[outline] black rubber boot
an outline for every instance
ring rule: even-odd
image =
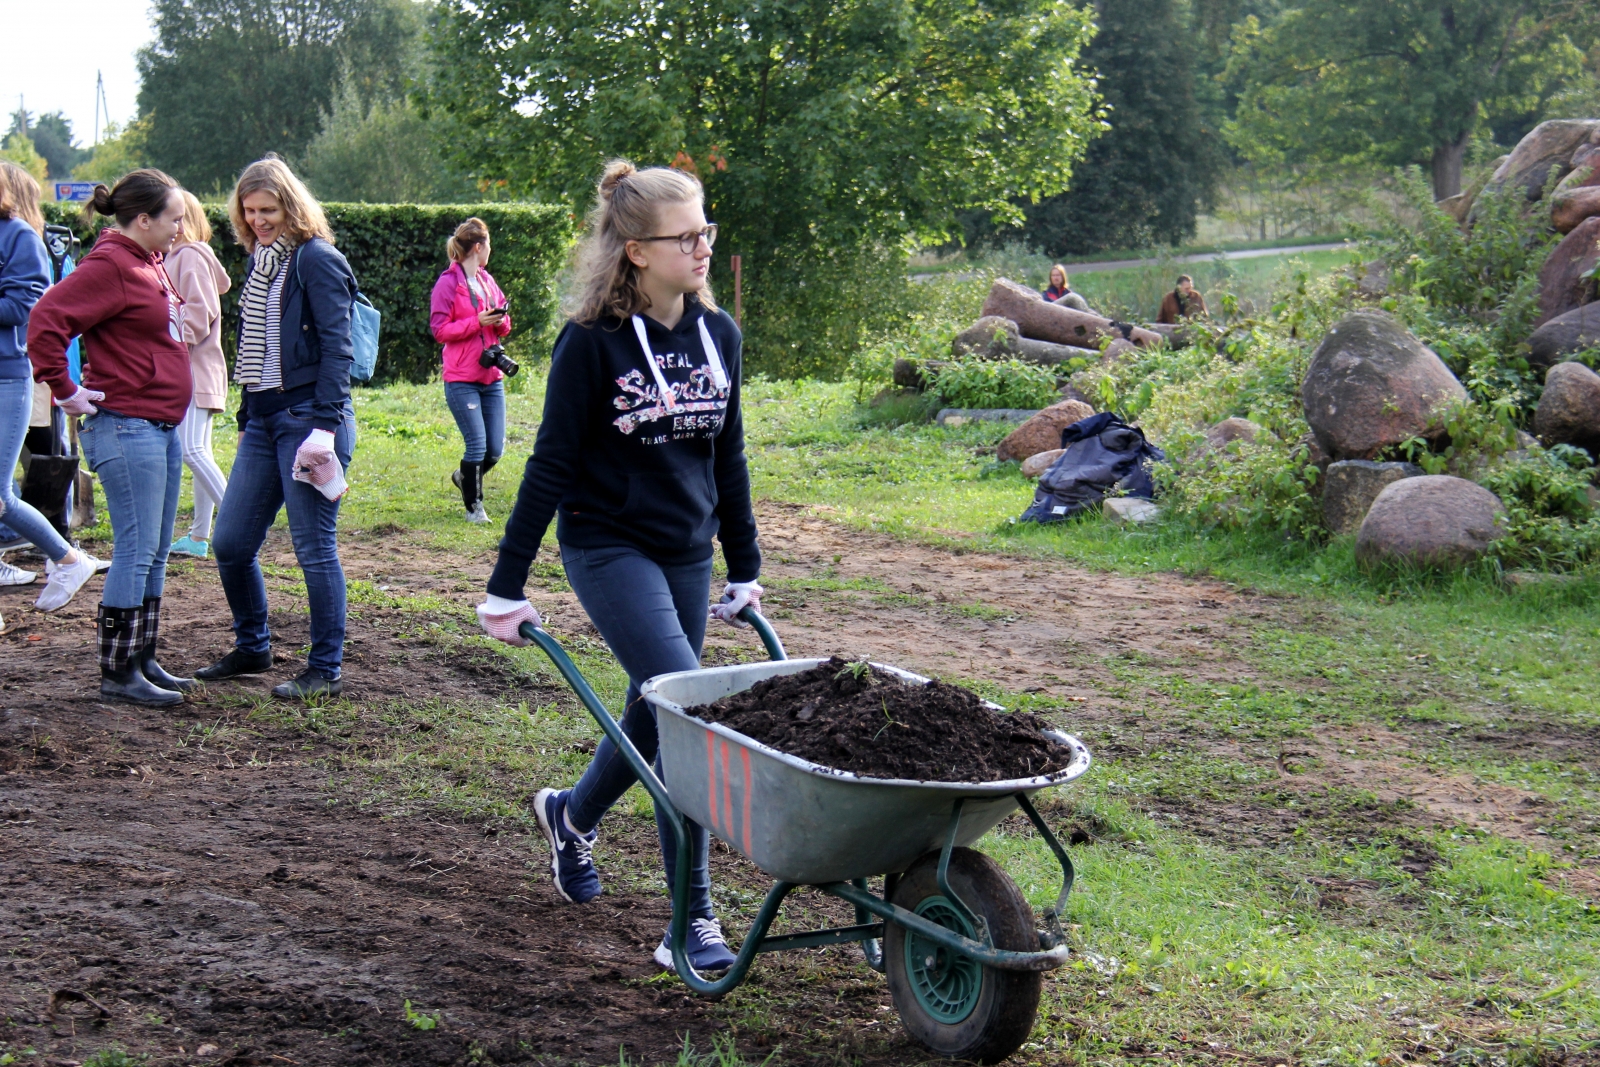
[[[195,679],[175,677],[163,669],[156,659],[160,615],[161,597],[145,598],[142,610],[141,648],[136,658],[139,669],[148,680],[165,689],[183,692],[191,690],[195,684]]]
[[[482,502],[482,484],[483,464],[479,462],[471,462],[463,460],[460,465],[460,487],[465,510],[471,512]]]
[[[311,702],[321,699],[338,697],[342,691],[342,677],[329,678],[320,671],[314,668],[307,667],[302,673],[292,680],[273,687],[272,694],[277,697]]]
[[[145,676],[139,668],[137,655],[142,646],[141,638],[143,607],[113,608],[100,604],[97,626],[101,672],[101,699],[150,707],[165,707],[183,703],[183,697],[181,693],[158,686]]]
[[[482,461],[480,474],[486,477],[499,461],[498,456],[493,458],[486,458]]]
[[[218,681],[241,676],[261,674],[271,669],[273,661],[271,650],[258,653],[248,653],[235,648],[218,661],[195,672],[195,679],[204,682]]]

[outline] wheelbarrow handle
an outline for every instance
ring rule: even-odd
[[[658,812],[665,814],[676,844],[670,941],[675,971],[690,989],[703,995],[719,996],[741,983],[784,897],[795,887],[788,883],[779,883],[772,888],[742,946],[734,965],[722,978],[712,982],[698,975],[687,957],[685,948],[689,919],[688,888],[691,862],[689,836],[682,813],[673,805],[666,787],[621,728],[557,641],[547,632],[527,621],[518,628],[521,636],[544,651],[650,795]],[[740,614],[757,630],[774,659],[786,659],[780,642],[765,618],[747,608]]]

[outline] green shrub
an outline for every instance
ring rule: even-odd
[[[933,384],[934,391],[951,407],[982,409],[1039,409],[1059,400],[1053,371],[1048,368],[1018,360],[1002,361],[970,359],[953,360],[940,369]]]
[[[1593,464],[1586,452],[1563,444],[1547,449],[1537,449],[1527,457],[1493,467],[1477,480],[1499,497],[1506,508],[1507,536],[1493,545],[1492,551],[1504,564],[1569,569],[1600,558],[1600,521],[1588,498]]]
[[[571,241],[572,219],[564,208],[541,204],[391,205],[325,203],[339,249],[348,258],[363,292],[383,314],[380,354],[375,383],[404,381],[427,382],[438,374],[441,347],[433,340],[429,326],[430,294],[439,274],[447,267],[444,244],[461,220],[474,215],[484,219],[495,239],[492,272],[506,294],[515,326],[510,347],[519,359],[539,354],[550,339],[557,309],[553,282]],[[235,284],[223,300],[225,348],[231,361],[234,323],[243,274],[244,250],[233,238],[225,207],[212,205],[206,211],[214,231],[211,243]],[[98,228],[81,224],[76,205],[46,203],[47,221],[72,226],[87,248]]]

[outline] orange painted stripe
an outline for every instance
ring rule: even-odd
[[[724,833],[729,837],[733,836],[732,796],[729,750],[730,745],[725,739],[721,741],[722,755],[723,787],[723,801],[724,805],[723,818]]]
[[[740,755],[743,767],[744,790],[743,803],[743,831],[744,851],[747,857],[752,853],[751,840],[751,810],[752,776],[748,749],[741,746]]]

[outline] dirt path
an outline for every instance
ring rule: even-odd
[[[686,1034],[702,1049],[731,1016],[654,978],[648,957],[668,916],[659,892],[621,890],[580,911],[559,903],[544,878],[541,854],[525,836],[433,815],[382,819],[351,806],[324,740],[257,726],[219,746],[206,731],[238,727],[275,677],[217,687],[175,714],[105,706],[97,702],[92,589],[54,617],[26,611],[27,590],[0,590],[0,610],[21,626],[0,639],[0,1049],[37,1049],[41,1063],[72,1064],[113,1041],[160,1064],[616,1063],[619,1046],[643,1063],[672,1061]],[[1252,672],[1238,653],[1259,626],[1305,624],[1294,606],[1175,576],[1117,577],[1035,560],[954,553],[847,530],[814,511],[765,506],[762,517],[772,613],[793,655],[862,654],[927,673],[990,679],[1013,691],[1070,697],[1067,721],[1102,754],[1136,757],[1146,744],[1186,743],[1156,694],[1123,693],[1106,659],[1130,651],[1197,680],[1244,681]],[[353,604],[346,693],[356,703],[558,698],[491,653],[463,655],[416,631],[430,616],[364,601]],[[868,1064],[909,1061],[918,1055],[891,1022],[882,983],[863,968],[818,970],[822,953],[766,962],[741,1004],[765,1004],[760,984],[794,982],[778,1013],[744,1024],[740,1044],[783,1044],[800,1056],[847,1054]],[[1431,774],[1398,758],[1404,741],[1372,728],[1307,739],[1323,755],[1317,775],[1286,775],[1285,790],[1340,780],[1412,798],[1418,819],[1477,820],[1512,837],[1535,832],[1525,795]],[[395,597],[426,594],[447,602],[437,617],[466,622],[491,560],[463,562],[392,535],[346,539],[348,575]],[[228,626],[211,565],[180,563],[169,584],[163,659],[189,670],[225,650]],[[269,543],[282,677],[308,636],[285,543]],[[1212,832],[1269,840],[1293,831],[1297,816],[1260,806],[1213,816]],[[603,845],[648,871],[655,850],[651,825],[617,819]],[[756,655],[753,636],[717,628],[706,651],[709,662]],[[589,630],[569,593],[543,596],[558,634]],[[716,881],[756,890],[763,879],[718,851]],[[443,1019],[435,1030],[418,1030],[396,1016],[404,999]],[[1235,759],[1282,760],[1282,753],[1234,751]]]

